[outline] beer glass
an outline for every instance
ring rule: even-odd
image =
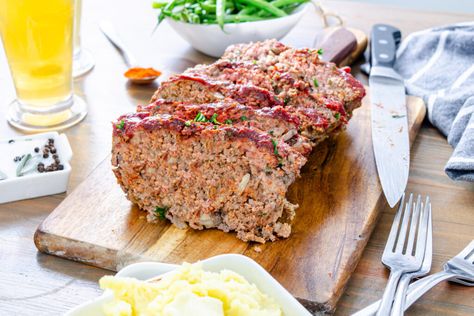
[[[76,0],[75,3],[74,31],[73,52],[73,76],[74,78],[82,76],[93,68],[95,64],[92,55],[89,51],[82,48],[81,37],[81,27],[82,5],[82,0]]]
[[[0,33],[16,92],[17,99],[10,104],[7,113],[7,120],[11,125],[28,132],[55,130],[61,129],[74,125],[83,119],[87,113],[86,104],[82,99],[73,93],[72,72],[74,7],[76,0],[50,0],[46,1],[30,0],[0,0]]]

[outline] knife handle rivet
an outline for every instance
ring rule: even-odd
[[[387,59],[389,56],[387,54],[381,53],[383,54],[379,54],[379,57],[383,59]]]
[[[387,27],[383,26],[378,26],[378,30],[382,31],[386,31],[387,29]]]
[[[384,39],[380,39],[378,42],[380,43],[378,44],[383,44],[384,45],[388,44],[388,41]]]

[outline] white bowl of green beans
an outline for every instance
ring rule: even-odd
[[[309,6],[309,0],[158,0],[153,3],[153,7],[159,10],[158,17],[158,23],[167,20],[171,27],[195,49],[213,57],[220,57],[229,45],[240,43],[260,41],[267,39],[279,39],[285,36],[298,22],[306,12]]]

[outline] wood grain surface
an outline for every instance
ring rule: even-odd
[[[73,169],[67,193],[0,205],[0,315],[60,315],[72,307],[96,297],[100,292],[97,282],[100,277],[112,272],[38,252],[33,242],[33,235],[38,226],[107,156],[110,150],[110,121],[122,112],[132,111],[136,104],[146,102],[156,86],[136,87],[127,84],[122,75],[125,69],[121,59],[99,31],[97,25],[100,20],[107,19],[114,23],[123,39],[133,50],[141,64],[155,67],[166,72],[178,72],[195,63],[213,60],[195,51],[165,24],[151,35],[156,19],[149,0],[105,0],[101,1],[83,0],[84,6],[82,35],[84,47],[92,52],[97,65],[92,72],[75,81],[76,92],[86,97],[90,113],[82,123],[66,131],[74,152],[72,162]],[[440,133],[425,120],[412,148],[410,176],[407,190],[430,195],[433,203],[434,245],[433,272],[438,271],[444,262],[457,253],[474,237],[474,184],[449,180],[444,171],[444,166],[453,150]],[[382,204],[380,208],[380,218],[356,268],[337,306],[336,315],[349,315],[381,297],[389,273],[379,261],[395,211]],[[474,15],[413,11],[377,5],[335,0],[324,3],[328,9],[341,15],[349,27],[360,29],[368,33],[373,23],[389,23],[400,27],[404,35],[433,26],[473,20]],[[408,310],[407,315],[474,315],[474,289],[454,284],[445,283],[436,287]],[[8,125],[5,120],[6,106],[15,95],[6,60],[0,42],[0,138],[23,134]],[[293,42],[310,43],[321,24],[317,16],[310,12],[290,34]],[[355,65],[352,70],[360,80],[366,80]]]
[[[242,253],[256,260],[294,295],[301,300],[312,312],[333,311],[345,285],[356,266],[376,222],[380,208],[385,202],[378,180],[373,155],[370,122],[370,103],[368,95],[363,101],[363,106],[355,111],[346,131],[318,146],[311,155],[307,164],[303,167],[301,176],[289,189],[288,196],[291,203],[299,204],[290,238],[262,245],[242,242],[232,234],[214,230],[179,229],[165,221],[155,224],[147,223],[145,213],[140,211],[126,199],[112,172],[109,158],[100,164],[85,181],[64,200],[39,227],[35,235],[35,243],[40,251],[73,260],[116,271],[126,265],[141,261],[159,261],[169,263],[193,262],[216,255],[228,253]],[[412,143],[425,116],[425,106],[421,99],[408,96],[407,101],[410,136]]]

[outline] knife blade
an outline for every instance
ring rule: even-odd
[[[369,81],[371,100],[371,116],[373,148],[380,182],[390,207],[394,207],[405,191],[408,179],[410,158],[407,114],[405,90],[403,79],[393,68],[396,56],[396,42],[400,35],[400,31],[391,25],[378,24],[373,27],[371,35],[371,67]]]

